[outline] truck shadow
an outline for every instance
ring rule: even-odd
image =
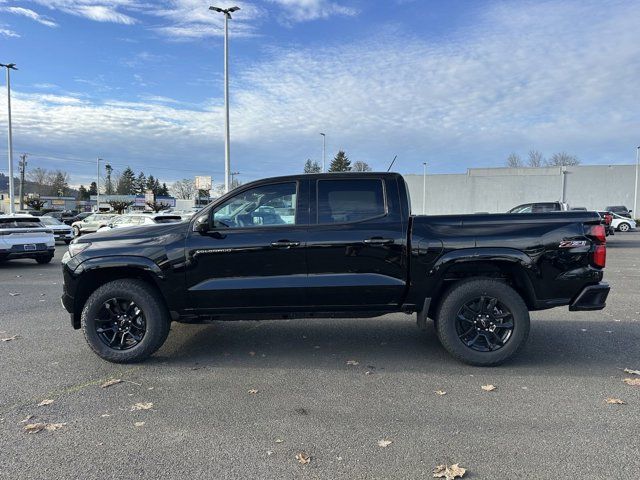
[[[421,332],[408,316],[388,316],[375,319],[345,320],[326,319],[252,322],[217,322],[205,325],[188,325],[174,324],[166,345],[149,361],[154,362],[167,362],[175,366],[196,369],[212,367],[295,369],[361,369],[370,373],[413,371],[445,373],[479,373],[485,369],[465,365],[450,357],[440,345],[431,324],[426,332]],[[624,367],[637,368],[640,363],[640,354],[636,348],[640,338],[640,324],[627,322],[535,320],[526,346],[516,357],[496,370],[510,373],[539,375],[542,369],[548,374],[587,376],[614,374]]]

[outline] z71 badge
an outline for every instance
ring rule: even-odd
[[[560,248],[570,248],[586,246],[588,241],[584,240],[579,240],[570,241],[572,240],[568,240],[566,241],[561,241],[559,245]]]

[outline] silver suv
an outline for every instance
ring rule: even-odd
[[[79,221],[77,221],[72,224],[72,228],[76,237],[78,237],[82,234],[93,233],[97,231],[101,227],[111,223],[111,220],[117,215],[109,213],[95,213]]]

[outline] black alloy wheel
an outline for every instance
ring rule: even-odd
[[[467,302],[458,310],[456,318],[456,332],[459,338],[465,346],[479,352],[486,352],[495,351],[505,346],[511,337],[514,328],[513,315],[509,309],[495,297],[482,295],[477,298]]]
[[[102,306],[98,312],[94,323],[98,337],[107,347],[117,350],[127,350],[136,346],[141,342],[146,332],[146,322],[144,313],[136,303],[132,300],[124,298],[112,298],[102,303]]]

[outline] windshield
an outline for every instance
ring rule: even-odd
[[[0,229],[23,228],[42,228],[43,226],[39,219],[31,218],[0,218]]]
[[[55,218],[51,217],[41,217],[41,222],[46,225],[64,225],[64,224]]]

